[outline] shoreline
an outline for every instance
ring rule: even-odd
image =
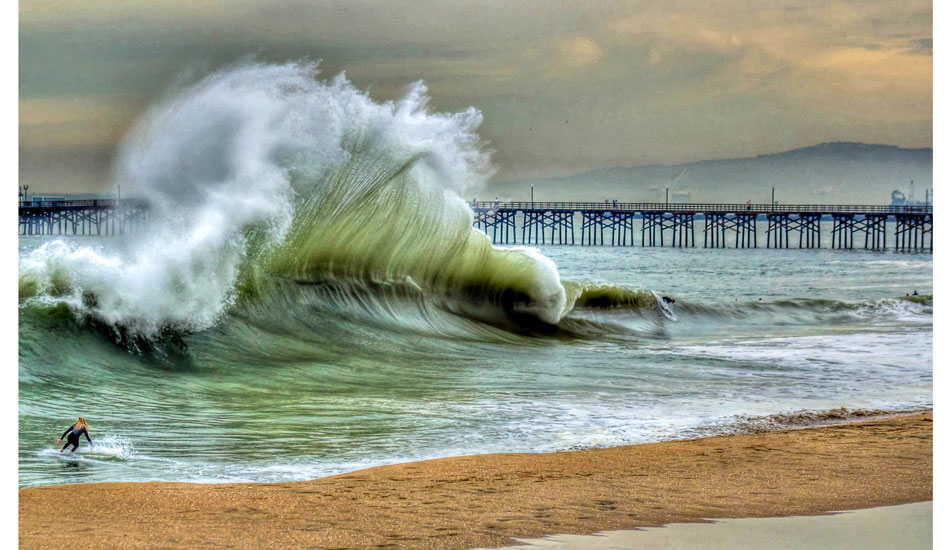
[[[745,518],[808,515],[932,500],[932,411],[825,426],[553,453],[473,455],[383,466],[308,481],[277,483],[195,484],[169,482],[124,482],[44,486],[19,489],[19,547],[34,548],[63,544],[85,548],[203,547],[221,545],[239,548],[333,547],[483,548],[517,544],[516,539],[558,534],[584,534],[723,518]],[[77,529],[62,530],[61,525],[83,525]]]
[[[313,477],[268,480],[246,479],[236,479],[226,480],[213,478],[180,480],[168,479],[138,479],[126,481],[66,481],[54,484],[42,484],[18,485],[17,490],[68,485],[85,485],[99,483],[147,483],[154,482],[205,485],[231,484],[284,483],[304,482],[348,474],[379,467],[479,455],[516,454],[550,454],[568,452],[599,450],[648,444],[684,441],[734,435],[749,435],[797,430],[887,419],[899,416],[933,413],[932,405],[897,409],[855,408],[851,409],[841,407],[832,409],[806,410],[760,415],[735,415],[732,424],[708,425],[684,429],[678,437],[662,436],[652,441],[641,441],[608,446],[591,444],[566,446],[559,448],[534,451],[488,452],[476,452],[469,455],[441,455],[413,457],[404,457],[395,461],[383,460],[376,463],[372,462],[348,469],[340,468],[334,472],[319,474]],[[48,447],[49,451],[55,452],[57,447]],[[81,448],[79,452],[82,457],[85,449]]]

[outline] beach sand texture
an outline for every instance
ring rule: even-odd
[[[561,453],[476,455],[386,466],[304,482],[265,484],[108,483],[27,488],[19,491],[19,536],[21,548],[411,548],[452,549],[514,545],[513,537],[535,537],[560,533],[587,533],[722,518],[804,515],[932,500],[932,412],[858,423],[779,432],[728,436]]]

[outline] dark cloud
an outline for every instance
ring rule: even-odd
[[[455,111],[474,105],[486,115],[482,133],[495,151],[499,179],[567,174],[604,166],[685,162],[709,158],[767,153],[831,140],[881,142],[910,147],[930,146],[932,110],[932,5],[923,1],[797,1],[754,4],[731,2],[608,2],[554,6],[548,2],[367,2],[240,1],[189,5],[169,0],[70,2],[35,0],[20,5],[19,70],[21,144],[41,155],[43,148],[77,147],[82,156],[85,136],[97,147],[109,147],[148,103],[175,83],[195,79],[250,55],[265,61],[320,60],[325,78],[344,71],[355,84],[382,101],[398,97],[410,82],[422,79],[429,85],[433,109]],[[77,165],[100,168],[102,162],[90,160]],[[50,154],[50,162],[64,162],[65,156]],[[43,163],[22,167],[27,173]]]

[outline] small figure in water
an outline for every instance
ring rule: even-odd
[[[918,291],[916,290],[914,290],[912,296],[919,296]]]
[[[90,445],[95,446],[89,437],[88,429],[88,425],[84,417],[79,417],[76,423],[72,426],[68,428],[57,442],[57,444],[61,443],[63,438],[67,438],[67,442],[60,451],[61,454],[65,449],[71,445],[73,446],[71,453],[73,453],[79,448],[79,437],[84,434]]]
[[[675,299],[670,298],[672,297],[663,296],[662,299],[663,300],[665,304],[670,304],[675,303]]]

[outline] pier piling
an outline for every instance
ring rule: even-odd
[[[111,199],[97,199],[95,200],[60,201],[29,201],[19,203],[18,230],[19,235],[70,236],[109,236],[140,232],[145,230],[150,211],[146,202],[134,199],[115,200]]]

